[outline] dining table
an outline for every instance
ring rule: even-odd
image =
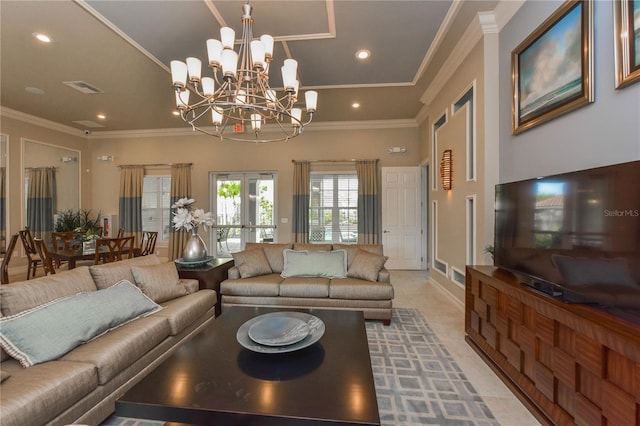
[[[95,260],[95,249],[91,250],[85,250],[81,247],[78,248],[60,249],[56,251],[51,250],[50,255],[54,261],[68,262],[68,270],[75,269],[77,261],[88,260]],[[100,254],[103,260],[109,256],[109,251],[107,247],[100,247]],[[140,252],[140,248],[134,246],[133,251],[133,257],[139,256]],[[123,252],[128,254],[129,248],[123,248]]]

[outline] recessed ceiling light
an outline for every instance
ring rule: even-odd
[[[45,93],[45,91],[39,88],[35,87],[26,87],[25,90],[27,92],[36,95],[44,95]]]
[[[352,108],[356,109],[360,108],[360,103],[356,102],[355,102],[351,104]]]
[[[104,114],[97,114],[96,116],[97,118],[102,120],[106,119],[106,115]]]
[[[45,34],[37,33],[33,33],[33,36],[38,40],[45,43],[50,43],[54,40]]]
[[[365,49],[360,49],[362,50],[358,50],[355,55],[358,59],[362,60],[367,59],[371,56],[371,52],[370,51]]]

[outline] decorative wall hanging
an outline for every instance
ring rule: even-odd
[[[613,2],[614,6],[614,29],[615,51],[615,85],[618,90],[632,83],[640,81],[640,0],[619,0]]]
[[[513,93],[512,114],[512,133],[516,134],[553,119],[561,115],[592,102],[594,98],[593,65],[593,5],[591,0],[568,0],[517,47],[512,51],[512,89]]]

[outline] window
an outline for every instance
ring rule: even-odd
[[[164,176],[150,175],[144,177],[143,183],[142,206],[142,223],[144,231],[158,231],[158,241],[168,241],[169,237],[169,230],[171,225],[170,198],[170,194],[171,180],[170,176]]]
[[[358,180],[355,173],[344,174],[334,174],[312,173],[311,178],[309,218],[309,240],[313,243],[356,243],[358,235]]]

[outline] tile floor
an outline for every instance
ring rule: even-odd
[[[464,312],[462,304],[457,304],[441,289],[429,283],[427,271],[397,271],[391,271],[391,281],[395,290],[394,306],[400,307],[417,308],[422,312],[430,326],[452,354],[460,367],[465,373],[483,399],[487,404],[500,424],[507,426],[531,426],[540,424],[484,362],[464,340]]]

